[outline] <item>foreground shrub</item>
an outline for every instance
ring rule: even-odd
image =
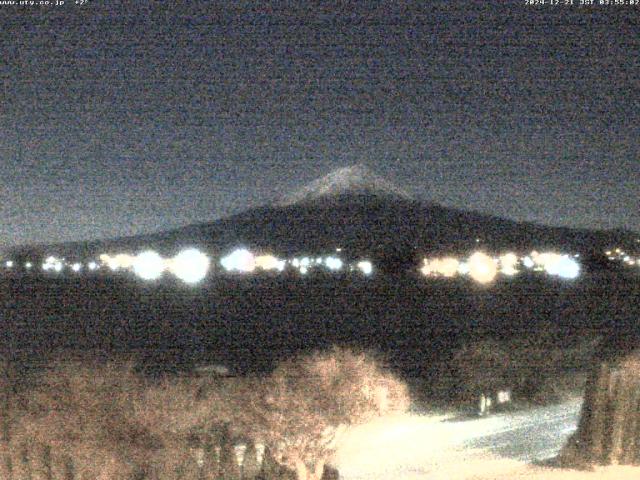
[[[282,363],[267,380],[245,397],[242,407],[237,409],[238,415],[237,421],[258,440],[268,445],[278,462],[295,471],[299,480],[321,479],[326,461],[335,450],[338,437],[348,426],[365,422],[379,415],[406,411],[410,405],[407,387],[390,373],[385,371],[369,356],[344,349],[335,348],[329,352],[303,356]]]
[[[38,452],[37,446],[51,449],[55,455],[44,468],[58,468],[62,470],[71,470],[67,458],[72,456],[74,475],[80,479],[130,479],[144,469],[148,459],[148,453],[155,448],[154,441],[148,430],[138,420],[135,414],[134,406],[142,390],[141,382],[130,365],[119,365],[111,363],[88,365],[83,361],[57,362],[44,374],[37,377],[34,384],[23,397],[23,410],[11,439],[13,446],[22,438],[30,444],[29,452]]]
[[[51,367],[30,379],[21,389],[3,388],[4,399],[0,406],[3,422],[2,438],[0,442],[0,478],[10,480],[63,478],[69,480],[188,480],[226,478],[258,478],[277,478],[320,479],[341,432],[349,426],[389,413],[406,410],[409,405],[407,387],[369,356],[342,349],[335,349],[329,352],[306,355],[284,362],[267,378],[166,377],[151,381],[139,376],[131,363],[123,363],[76,360],[52,362]],[[235,445],[246,444],[242,469],[238,464]],[[265,451],[265,460],[260,466],[257,460],[258,446]]]

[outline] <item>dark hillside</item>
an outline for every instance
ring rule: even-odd
[[[613,329],[623,332],[635,331],[640,310],[638,282],[592,278],[566,283],[533,278],[506,281],[485,289],[465,281],[426,282],[408,277],[368,280],[346,277],[335,279],[311,276],[303,279],[266,278],[258,279],[216,279],[202,289],[189,289],[176,284],[145,285],[131,280],[95,278],[82,281],[27,279],[19,282],[4,280],[0,286],[4,349],[36,358],[57,349],[102,350],[113,353],[133,352],[144,358],[162,363],[175,364],[206,361],[222,361],[241,371],[268,369],[277,360],[298,351],[339,344],[370,348],[388,354],[397,367],[409,374],[424,374],[432,363],[446,357],[452,349],[467,340],[489,336],[501,339],[535,336],[550,325],[557,330],[556,340],[559,348],[570,345],[584,334]]]
[[[308,203],[278,207],[261,207],[243,212],[234,216],[209,223],[197,224],[166,232],[116,239],[20,248],[13,254],[39,257],[51,253],[79,259],[97,255],[103,252],[136,251],[152,248],[166,255],[172,255],[185,246],[200,246],[217,256],[241,245],[253,248],[262,249],[281,255],[312,254],[334,251],[336,247],[342,247],[346,253],[355,256],[369,255],[375,258],[383,258],[390,252],[399,251],[406,255],[410,251],[428,253],[451,252],[466,252],[479,247],[493,251],[511,249],[520,251],[554,249],[594,256],[613,246],[620,246],[629,251],[638,250],[637,235],[631,232],[578,230],[521,223],[473,212],[462,211],[395,197],[370,195],[342,194]]]

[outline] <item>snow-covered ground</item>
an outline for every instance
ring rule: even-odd
[[[349,431],[342,440],[333,462],[345,480],[420,480],[435,479],[468,480],[547,479],[570,480],[577,479],[640,478],[640,468],[612,467],[598,469],[592,473],[549,469],[530,463],[555,456],[568,437],[575,429],[581,405],[581,398],[558,405],[535,408],[522,412],[496,415],[485,418],[459,420],[444,416],[405,415],[380,419]]]

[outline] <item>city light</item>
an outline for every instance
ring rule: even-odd
[[[532,257],[537,266],[539,266],[546,270],[553,269],[553,266],[560,261],[561,255],[557,253],[549,252],[537,253],[539,252],[532,252]]]
[[[123,269],[131,269],[133,266],[135,258],[133,256],[126,254],[122,253],[118,254],[114,257],[114,261],[118,268]]]
[[[370,275],[371,274],[373,270],[373,266],[371,262],[369,261],[361,261],[357,263],[357,267],[362,273],[366,275]]]
[[[326,265],[328,269],[334,271],[339,270],[343,267],[343,263],[341,259],[336,257],[330,256],[325,258],[325,265]]]
[[[559,259],[552,264],[547,267],[547,272],[552,275],[556,275],[562,278],[569,279],[574,279],[579,276],[580,271],[580,267],[578,263],[572,258],[566,255],[562,255]]]
[[[149,250],[141,253],[134,258],[133,263],[133,270],[136,275],[145,280],[155,280],[161,277],[165,268],[165,263],[162,258],[157,252]]]
[[[311,263],[311,259],[308,257],[304,257],[300,260],[299,264],[301,268],[307,268],[309,267]]]
[[[523,267],[565,279],[575,279],[581,274],[580,254],[563,254],[549,251],[541,252],[534,250],[527,255],[520,257],[515,252],[504,252],[493,257],[481,251],[477,251],[463,261],[453,256],[428,259],[424,258],[420,270],[424,276],[450,278],[458,275],[469,276],[475,281],[481,283],[491,283],[499,273],[506,276],[516,276]],[[112,271],[125,270],[133,271],[139,277],[148,280],[154,280],[161,277],[166,269],[186,283],[197,283],[206,277],[213,262],[209,256],[195,248],[190,248],[182,251],[172,259],[164,259],[157,253],[151,250],[145,251],[136,256],[125,253],[119,253],[112,256],[106,253],[101,254],[98,261],[90,261],[85,265],[80,262],[69,263],[50,254],[41,265],[44,271],[62,272],[65,267],[77,274],[83,271],[92,271],[100,269],[101,265],[108,266]],[[304,275],[319,267],[323,267],[332,272],[343,270],[346,264],[349,271],[357,271],[366,276],[373,274],[374,266],[370,260],[360,260],[347,264],[337,256],[315,257],[309,256],[280,259],[270,254],[257,255],[245,248],[238,248],[219,260],[224,270],[245,273],[259,269],[265,271],[284,271],[287,265],[291,265]],[[627,265],[640,265],[640,259],[623,251],[619,246],[604,253],[611,253],[613,258]],[[13,268],[14,260],[6,260],[2,262],[6,268]],[[32,263],[28,261],[23,264],[26,270],[32,268]]]
[[[499,257],[500,267],[500,272],[508,276],[512,276],[517,274],[519,272],[517,268],[518,258],[516,254],[511,252],[507,252],[509,253],[504,254]]]
[[[459,261],[452,257],[446,257],[438,261],[437,268],[437,272],[446,278],[450,278],[454,276],[458,273],[459,265]]]
[[[442,276],[448,278],[455,276],[459,272],[460,262],[456,259],[452,257],[446,257],[444,258],[438,258],[430,260],[424,259],[424,264],[421,270],[422,274],[426,276]]]
[[[468,258],[469,276],[478,283],[489,283],[493,281],[497,274],[497,262],[492,258],[482,252],[476,252]]]
[[[62,261],[54,256],[48,256],[45,260],[42,266],[43,271],[50,271],[61,272],[63,268],[63,264]]]
[[[256,268],[256,264],[254,255],[246,249],[237,249],[227,256],[222,258],[220,262],[223,267],[226,271],[251,272]]]
[[[523,265],[527,268],[532,268],[535,266],[535,262],[533,260],[530,256],[525,256],[522,261]]]
[[[119,269],[120,268],[120,264],[116,257],[112,257],[105,253],[100,255],[100,259],[102,263],[106,265],[110,270],[115,271]]]
[[[208,272],[210,264],[210,260],[205,254],[194,248],[182,251],[175,257],[169,261],[169,270],[177,277],[186,283],[196,283],[204,279]]]
[[[261,255],[255,257],[255,267],[266,271],[271,270],[275,270],[279,268],[280,263],[278,259],[272,255]]]
[[[424,260],[423,258],[423,265],[420,269],[420,271],[424,276],[428,276],[432,273],[431,265],[429,260],[425,258]]]
[[[618,247],[613,251],[609,250],[605,251],[606,255],[609,260],[616,261],[631,266],[640,265],[640,258],[635,258],[620,248]]]

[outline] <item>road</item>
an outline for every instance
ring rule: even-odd
[[[352,430],[343,439],[333,462],[345,480],[460,478],[467,478],[464,474],[465,469],[476,472],[487,468],[487,458],[502,467],[548,459],[556,455],[570,434],[575,430],[579,416],[582,399],[576,399],[557,405],[533,408],[525,411],[497,414],[483,418],[463,419],[417,415],[407,415],[379,420]]]
[[[497,418],[505,421],[504,427],[493,431],[489,429],[484,433],[468,441],[465,446],[471,448],[485,450],[497,456],[528,462],[543,460],[555,457],[566,441],[568,436],[575,431],[579,415],[582,399],[558,405],[535,408],[527,411],[513,414],[497,416]],[[486,421],[482,419],[480,423]]]

